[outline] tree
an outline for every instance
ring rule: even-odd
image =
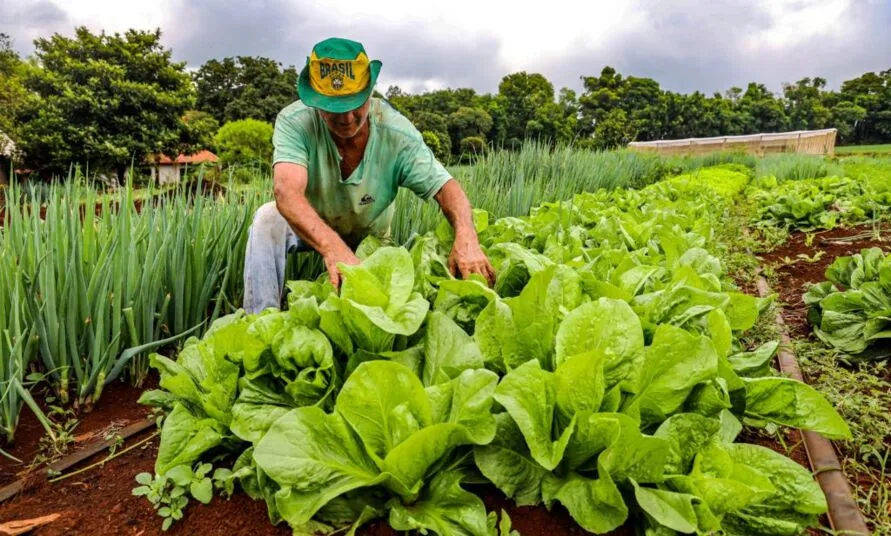
[[[782,132],[788,129],[789,121],[782,103],[769,91],[765,85],[751,82],[739,102],[740,110],[747,115],[749,128],[747,133],[774,132]]]
[[[261,57],[238,56],[219,60],[213,59],[206,62],[194,73],[193,78],[197,91],[197,108],[212,115],[221,123],[249,118],[273,122],[282,108],[298,99],[296,90],[297,70],[292,66],[283,69],[281,64],[269,58]]]
[[[499,84],[499,94],[504,100],[507,122],[505,134],[507,138],[524,139],[527,135],[527,126],[531,120],[535,120],[536,112],[541,106],[554,102],[554,87],[543,75],[536,73],[529,74],[523,71],[505,76]]]
[[[787,105],[786,111],[789,117],[790,127],[794,130],[817,129],[825,128],[831,120],[831,111],[824,104],[824,94],[823,89],[826,84],[826,80],[818,77],[812,78],[804,78],[793,84],[784,84],[784,95]]]
[[[436,133],[431,131],[426,130],[421,133],[424,141],[424,142],[434,154],[435,157],[442,162],[448,162],[451,153],[450,148],[443,144]]]
[[[481,155],[486,149],[486,143],[483,138],[476,136],[470,136],[462,139],[459,144],[459,152],[462,161],[470,161],[475,156]]]
[[[613,67],[604,66],[599,77],[582,76],[584,91],[579,98],[580,120],[580,130],[583,135],[588,136],[594,132],[597,122],[605,119],[608,114],[617,107],[620,100],[619,90],[623,82],[622,76]]]
[[[634,139],[634,133],[627,115],[623,109],[614,109],[602,120],[598,122],[594,136],[595,146],[600,149],[614,149],[625,145]]]
[[[852,135],[856,143],[880,143],[891,139],[891,69],[877,73],[866,73],[854,79],[843,82],[838,96],[840,101],[846,101],[866,111],[866,115],[862,120],[858,120]]]
[[[7,35],[0,32],[0,131],[13,139],[18,139],[19,116],[26,96],[25,89],[22,83],[23,64],[18,55],[12,47],[12,39]]]
[[[491,116],[482,109],[463,106],[448,116],[447,121],[449,134],[452,140],[463,140],[469,137],[478,137],[484,140],[492,127],[493,122]]]
[[[452,143],[449,131],[447,118],[441,114],[434,112],[420,111],[411,115],[410,118],[414,126],[421,132],[427,131],[436,134],[438,140],[441,145],[441,151],[451,153],[452,147]]]
[[[842,101],[831,108],[832,119],[832,123],[837,130],[841,142],[846,143],[850,143],[856,130],[858,123],[864,121],[867,116],[867,110],[859,106],[848,101]]]
[[[206,112],[195,110],[190,110],[185,113],[182,119],[185,126],[185,137],[184,142],[188,147],[188,152],[193,152],[204,149],[209,149],[213,146],[214,138],[220,126],[216,119],[210,114]]]
[[[485,111],[492,119],[492,127],[488,133],[488,137],[495,145],[501,147],[505,143],[508,123],[505,100],[502,96],[497,94],[493,95],[489,94],[485,94],[477,97],[477,107]]]
[[[256,165],[267,166],[271,165],[273,149],[272,143],[273,125],[265,122],[253,119],[245,119],[224,124],[219,130],[214,138],[214,145],[222,164],[226,166],[239,165]]]
[[[85,27],[77,27],[74,39],[56,35],[35,40],[35,63],[25,70],[24,85],[31,92],[23,108],[21,140],[29,167],[44,172],[65,173],[71,163],[89,165],[91,170],[115,170],[120,181],[131,162],[142,162],[150,153],[175,153],[179,147],[184,127],[180,117],[194,104],[194,93],[183,63],[172,63],[170,51],[162,48],[160,30],[148,32],[129,29],[124,35],[93,34]]]

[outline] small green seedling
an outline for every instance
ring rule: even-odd
[[[186,465],[180,465],[172,468],[164,475],[157,475],[153,477],[150,473],[144,472],[137,475],[136,480],[140,485],[132,490],[133,496],[144,496],[151,502],[158,513],[164,519],[161,530],[166,531],[176,521],[182,519],[184,510],[189,501],[188,495],[204,504],[208,504],[213,496],[213,484],[211,478],[207,476],[213,466],[208,463],[200,463],[193,469]]]

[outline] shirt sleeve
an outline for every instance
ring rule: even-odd
[[[400,179],[399,186],[408,188],[423,200],[428,201],[436,195],[439,191],[451,178],[449,171],[439,162],[426,144],[420,139],[413,138],[403,150],[400,156]]]
[[[307,138],[305,130],[299,125],[286,116],[279,115],[276,120],[272,141],[274,149],[273,158],[273,166],[280,162],[296,163],[305,167],[308,166]]]

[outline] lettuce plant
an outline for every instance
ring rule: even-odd
[[[205,461],[235,460],[219,485],[226,490],[236,482],[247,495],[266,502],[271,523],[287,522],[297,534],[352,532],[370,519],[385,518],[393,528],[445,535],[489,536],[511,534],[509,520],[498,523],[469,485],[490,482],[519,505],[563,505],[584,530],[600,534],[631,523],[643,533],[795,534],[813,525],[827,506],[819,488],[805,468],[765,448],[734,442],[743,426],[786,425],[817,431],[833,439],[850,437],[848,427],[818,393],[805,384],[772,375],[769,364],[778,344],[748,350],[740,345],[740,335],[753,326],[769,302],[736,292],[716,255],[716,226],[750,177],[734,169],[722,168],[698,175],[681,176],[639,191],[587,192],[563,203],[546,203],[526,217],[491,221],[483,212],[474,214],[480,237],[499,274],[494,290],[478,279],[457,280],[448,273],[446,259],[453,237],[446,226],[413,240],[410,250],[369,239],[359,248],[360,266],[343,266],[344,282],[338,294],[326,280],[289,282],[288,308],[249,315],[238,313],[219,319],[201,340],[189,339],[176,360],[153,354],[151,364],[161,372],[161,391],[146,393],[142,401],[168,408],[155,469],[157,476]],[[838,269],[860,280],[872,270]]]

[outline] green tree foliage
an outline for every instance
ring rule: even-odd
[[[854,134],[858,125],[866,119],[868,114],[867,110],[862,107],[845,100],[840,102],[831,108],[832,117],[831,122],[834,127],[838,129],[839,137],[843,143],[855,140]]]
[[[22,82],[23,64],[17,53],[13,50],[11,38],[6,34],[0,33],[0,131],[13,139],[18,139],[17,132],[19,123],[18,119],[26,94]]]
[[[447,121],[449,134],[453,140],[463,140],[470,137],[476,137],[484,140],[489,131],[491,130],[493,122],[491,116],[482,109],[463,106],[449,115]]]
[[[867,114],[863,119],[857,122],[854,129],[852,142],[859,143],[881,143],[891,140],[891,69],[875,73],[867,73],[857,78],[844,82],[839,93],[839,100],[848,102],[864,110]],[[846,110],[854,110],[848,106]]]
[[[225,166],[238,165],[256,165],[267,166],[271,163],[273,148],[272,144],[273,126],[269,123],[253,119],[245,119],[226,123],[221,127],[214,138],[214,145],[220,159]]]
[[[482,137],[474,136],[462,138],[459,144],[459,153],[461,156],[462,161],[469,161],[475,156],[484,153],[486,149],[486,142]]]
[[[554,102],[554,86],[542,75],[537,73],[529,74],[524,71],[505,76],[499,85],[499,95],[503,98],[506,116],[506,130],[505,135],[507,139],[515,138],[520,139],[526,138],[529,134],[527,129],[531,121],[535,121],[537,112],[541,107]],[[530,125],[535,129],[539,126],[534,123]],[[538,134],[533,131],[532,135]]]
[[[123,35],[92,34],[86,27],[78,27],[73,38],[56,35],[35,40],[35,63],[24,70],[23,83],[30,92],[22,108],[20,142],[30,168],[45,172],[65,172],[72,163],[84,164],[95,170],[107,169],[116,170],[119,180],[131,162],[140,162],[151,153],[164,152],[175,153],[180,143],[184,126],[180,118],[194,103],[194,94],[184,64],[171,62],[171,52],[161,46],[159,30],[149,32],[129,30]]]
[[[739,102],[740,109],[746,117],[747,122],[750,126],[750,132],[781,132],[789,129],[789,121],[782,103],[762,84],[750,83]]]
[[[891,140],[891,70],[878,73],[869,73],[844,83],[840,92],[827,90],[825,78],[809,77],[784,85],[781,95],[770,91],[764,84],[752,83],[709,95],[698,91],[688,94],[664,90],[657,81],[647,77],[624,76],[613,67],[605,66],[598,76],[582,76],[583,90],[580,94],[563,87],[555,97],[554,86],[540,74],[520,72],[504,76],[495,94],[478,94],[469,89],[448,89],[413,95],[394,85],[387,89],[386,99],[423,131],[434,132],[443,146],[451,148],[451,157],[461,156],[461,139],[479,136],[489,145],[511,149],[518,147],[524,138],[537,138],[553,143],[573,143],[578,146],[602,149],[620,147],[632,141],[735,135],[837,127],[841,143],[878,143]]]
[[[442,143],[438,135],[434,132],[428,130],[422,131],[422,136],[425,143],[434,154],[435,157],[442,162],[448,162],[451,152],[449,147]]]
[[[193,76],[198,95],[196,108],[212,115],[221,123],[249,118],[272,122],[280,110],[298,98],[296,90],[297,70],[292,66],[283,69],[281,64],[271,59],[262,57],[237,56],[220,60],[212,59],[200,67]]]
[[[441,148],[441,154],[449,155],[452,150],[452,144],[451,137],[449,133],[448,122],[446,116],[436,112],[422,111],[418,111],[410,117],[415,127],[422,132],[430,132],[436,135]]]
[[[823,89],[826,84],[826,79],[816,77],[812,78],[805,78],[793,84],[784,84],[784,96],[787,102],[787,110],[791,128],[796,130],[817,129],[825,128],[830,124],[832,117],[831,111],[824,103],[825,98]]]
[[[213,145],[215,136],[220,127],[219,122],[210,114],[206,112],[197,110],[189,110],[184,115],[182,119],[185,126],[185,137],[184,141],[191,152],[204,149],[210,149]]]
[[[59,36],[37,40],[34,61],[23,62],[13,51],[9,37],[0,33],[0,129],[10,135],[27,154],[26,165],[42,172],[65,172],[72,163],[122,171],[131,161],[152,153],[196,150],[220,143],[215,135],[219,125],[249,119],[272,124],[279,112],[296,99],[297,70],[264,57],[238,56],[205,62],[189,79],[182,64],[171,63],[170,54],[159,45],[159,32],[128,31],[124,36],[95,35],[80,27],[72,40]],[[440,160],[448,163],[481,147],[518,148],[526,138],[600,149],[619,147],[633,141],[733,135],[836,127],[842,143],[883,143],[891,141],[891,70],[865,74],[843,83],[839,91],[828,90],[824,78],[809,76],[783,86],[782,93],[774,93],[763,84],[754,82],[722,92],[680,94],[665,89],[653,78],[624,75],[608,65],[597,76],[581,76],[582,92],[556,87],[541,74],[522,71],[503,76],[496,93],[480,94],[469,88],[451,88],[412,94],[396,86],[374,93],[410,119]],[[230,139],[220,151],[227,152],[229,163],[268,162],[269,136],[252,122],[250,127],[228,127]]]
[[[623,146],[633,139],[633,126],[628,116],[624,110],[620,109],[614,109],[602,120],[598,122],[595,129],[594,142],[594,146],[599,149],[614,149]]]

